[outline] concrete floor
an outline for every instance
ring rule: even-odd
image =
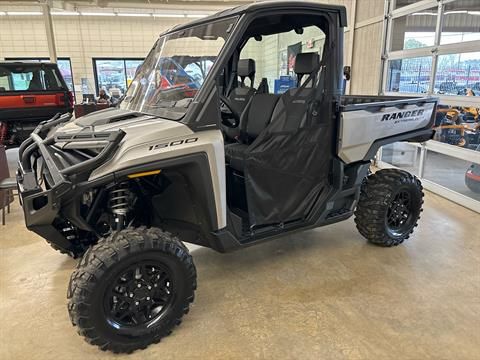
[[[131,354],[128,359],[365,359],[373,360],[404,359],[480,359],[480,215],[472,212],[434,195],[427,194],[425,210],[421,224],[412,239],[398,248],[384,249],[367,244],[357,232],[352,220],[320,229],[301,233],[237,252],[224,255],[202,248],[192,249],[198,272],[198,289],[195,303],[181,325],[161,343]],[[0,359],[117,359],[126,357],[102,352],[84,342],[71,325],[66,311],[66,289],[75,261],[51,250],[45,242],[25,229],[20,209],[17,204],[7,219],[7,226],[0,229]]]

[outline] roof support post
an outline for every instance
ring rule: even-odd
[[[57,56],[55,40],[54,33],[52,18],[50,11],[51,8],[48,2],[46,2],[42,5],[46,34],[47,40],[49,53],[49,57],[51,62],[56,63],[57,61]]]

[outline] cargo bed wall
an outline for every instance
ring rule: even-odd
[[[416,138],[422,138],[429,139],[433,133],[432,127],[437,99],[428,97],[420,98],[369,96],[345,96],[341,98],[340,115],[340,122],[337,155],[346,163],[351,163],[359,161],[367,161],[372,159],[379,147],[389,143]]]

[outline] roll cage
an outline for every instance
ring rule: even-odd
[[[198,20],[187,25],[179,25],[161,35],[163,35],[216,21],[223,20],[230,17],[237,17],[238,20],[230,31],[232,32],[222,49],[195,100],[190,106],[188,111],[180,122],[188,126],[194,131],[210,130],[214,128],[221,128],[220,103],[220,96],[233,76],[236,82],[236,67],[238,60],[238,55],[248,39],[256,35],[267,35],[285,32],[306,26],[317,25],[327,34],[328,43],[324,46],[330,50],[326,65],[329,70],[324,83],[324,92],[329,97],[334,97],[338,102],[343,90],[343,34],[346,23],[346,7],[311,3],[303,3],[291,1],[279,1],[277,2],[265,2],[234,8],[206,18]],[[255,20],[260,18],[282,16],[286,19],[291,19],[286,23],[274,25],[266,23],[261,26],[255,26]]]

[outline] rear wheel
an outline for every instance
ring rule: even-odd
[[[408,238],[416,226],[422,210],[423,200],[423,189],[420,181],[414,176],[405,171],[393,169],[385,169],[370,175],[362,186],[360,197],[355,214],[355,220],[358,230],[368,241],[377,245],[387,247],[399,245]]]
[[[189,311],[189,304],[193,302],[196,285],[196,269],[186,247],[174,236],[155,228],[125,229],[99,242],[86,252],[71,278],[68,293],[70,318],[80,334],[91,344],[99,346],[103,350],[108,350],[119,353],[129,353],[137,349],[142,349],[168,335],[176,325],[180,324],[182,316]]]

